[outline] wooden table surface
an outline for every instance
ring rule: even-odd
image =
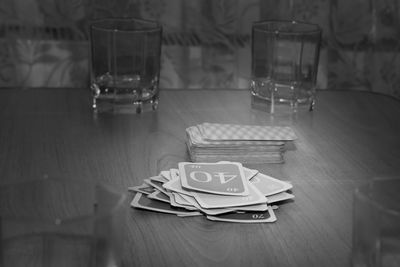
[[[105,182],[124,192],[127,187],[141,184],[143,179],[156,175],[161,171],[176,167],[178,162],[189,160],[185,142],[185,127],[205,122],[292,126],[298,137],[292,149],[285,153],[285,164],[267,164],[245,165],[277,178],[290,181],[293,185],[294,201],[280,206],[276,213],[278,221],[268,224],[239,224],[207,221],[203,216],[185,218],[134,209],[127,205],[128,215],[124,245],[124,266],[346,266],[350,265],[352,231],[352,194],[355,187],[376,176],[400,174],[400,102],[390,97],[365,92],[345,91],[319,91],[317,97],[316,111],[303,113],[290,117],[280,116],[272,117],[261,111],[251,109],[249,92],[241,90],[162,90],[158,111],[140,114],[93,114],[90,105],[90,91],[86,89],[0,89],[0,183],[44,177],[63,176]]]

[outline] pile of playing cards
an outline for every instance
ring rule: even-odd
[[[291,127],[277,126],[262,126],[210,123],[204,123],[186,128],[187,140],[187,144],[191,160],[194,162],[215,162],[223,160],[235,161],[245,163],[280,163],[284,162],[284,153],[286,150],[286,143],[297,138]]]
[[[200,163],[182,162],[178,164],[178,169],[163,171],[159,175],[145,179],[143,185],[129,187],[129,190],[137,192],[132,201],[131,206],[142,209],[185,216],[205,215],[207,219],[217,221],[252,223],[273,222],[277,220],[274,211],[278,202],[294,198],[294,195],[288,192],[292,187],[290,183],[282,181],[261,173],[259,171],[243,167],[241,163],[234,162]]]

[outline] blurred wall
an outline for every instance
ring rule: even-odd
[[[399,0],[198,0],[14,0],[0,0],[0,86],[37,87],[87,87],[89,82],[88,65],[88,23],[93,19],[108,17],[138,17],[160,21],[164,27],[161,82],[161,88],[247,88],[250,75],[250,46],[252,21],[263,19],[294,19],[318,23],[323,29],[323,44],[319,69],[318,84],[319,88],[332,88],[342,90],[354,89],[374,91],[400,97],[400,29]]]

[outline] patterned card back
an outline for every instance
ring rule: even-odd
[[[204,123],[198,126],[203,138],[207,140],[273,140],[288,141],[296,139],[297,137],[293,130],[287,126],[266,126],[254,125],[256,126],[248,125],[225,124],[211,123]]]

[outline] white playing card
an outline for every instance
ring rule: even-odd
[[[185,217],[189,217],[200,216],[204,215],[200,212],[196,211],[193,211],[189,214],[177,214],[178,217],[183,217],[181,218]]]
[[[170,193],[172,194],[175,204],[176,203],[187,209],[192,210],[198,210],[192,203],[188,201],[182,196],[185,196],[178,193],[174,192]]]
[[[206,214],[213,215],[215,215],[230,212],[232,211],[232,209],[222,208],[204,209],[206,208],[201,207],[192,195],[192,192],[188,191],[187,191],[181,187],[181,184],[179,178],[176,173],[175,171],[173,176],[174,176],[173,180],[170,181],[164,184],[164,188],[172,192],[172,193],[176,193],[180,195],[181,199],[182,198],[196,208]]]
[[[143,185],[128,187],[129,192],[130,191],[133,191],[142,193],[147,195],[153,193],[156,189],[152,186],[146,183],[141,184]]]
[[[220,208],[206,209],[201,207],[195,199],[194,197],[186,195],[180,195],[184,198],[189,202],[195,207],[202,212],[207,215],[217,215],[226,213],[234,211],[232,210],[234,209],[226,208]]]
[[[174,179],[178,179],[179,177],[179,170],[175,168],[171,168],[169,172],[170,172],[170,176],[171,178],[170,180]]]
[[[235,207],[251,205],[265,203],[267,203],[267,199],[255,186],[250,183],[249,186],[249,195],[245,196],[231,196],[202,193],[200,192],[192,192],[192,194],[201,207],[209,209],[214,208],[220,208]]]
[[[163,187],[163,183],[158,181],[148,179],[144,179],[144,182],[152,186],[162,192],[166,194],[167,194],[167,193]]]
[[[250,180],[254,177],[259,173],[259,171],[254,169],[251,169],[243,167],[244,173],[246,177],[247,180]]]
[[[234,208],[229,208],[233,211],[266,211],[268,208],[268,204],[266,203],[262,203],[260,204],[252,205],[236,207]]]
[[[146,197],[141,193],[136,193],[136,194],[132,201],[130,205],[133,207],[148,210],[160,212],[165,213],[180,215],[192,215],[197,211],[189,211],[185,210],[185,209],[172,207],[170,204],[160,201],[150,199]]]
[[[170,171],[161,171],[160,174],[160,176],[164,177],[166,180],[171,180],[171,178]]]
[[[231,222],[242,223],[268,223],[275,222],[277,219],[274,212],[272,207],[268,205],[268,209],[266,211],[256,212],[238,212],[228,213],[216,216],[212,216],[208,215],[207,219],[215,221]]]
[[[162,183],[166,182],[170,179],[168,179],[163,176],[159,175],[155,176],[153,176],[149,178],[148,179]]]
[[[250,181],[264,196],[267,196],[275,194],[286,191],[292,188],[293,187],[290,183],[282,181],[267,175],[260,173],[259,173],[253,177]]]
[[[167,202],[165,203],[170,203],[170,197],[169,195],[162,192],[157,189],[154,189],[156,190],[152,193],[146,196],[149,197],[147,198],[154,199],[160,201]]]
[[[173,179],[167,182],[162,185],[164,189],[181,194],[192,196],[191,192],[186,190],[183,188],[182,188],[179,177],[174,177]]]
[[[184,209],[194,211],[192,210],[197,210],[194,206],[188,205],[184,205],[177,202],[176,199],[178,194],[176,193],[172,193],[170,196],[170,197],[169,201],[171,206],[175,207],[184,208]]]
[[[171,192],[172,196],[173,194],[174,199],[176,202],[177,203],[181,205],[189,206],[193,206],[190,202],[185,199],[181,194],[175,192]]]
[[[295,196],[292,194],[285,192],[281,192],[273,195],[270,195],[267,197],[268,203],[273,203],[282,201],[290,199],[293,199]]]

